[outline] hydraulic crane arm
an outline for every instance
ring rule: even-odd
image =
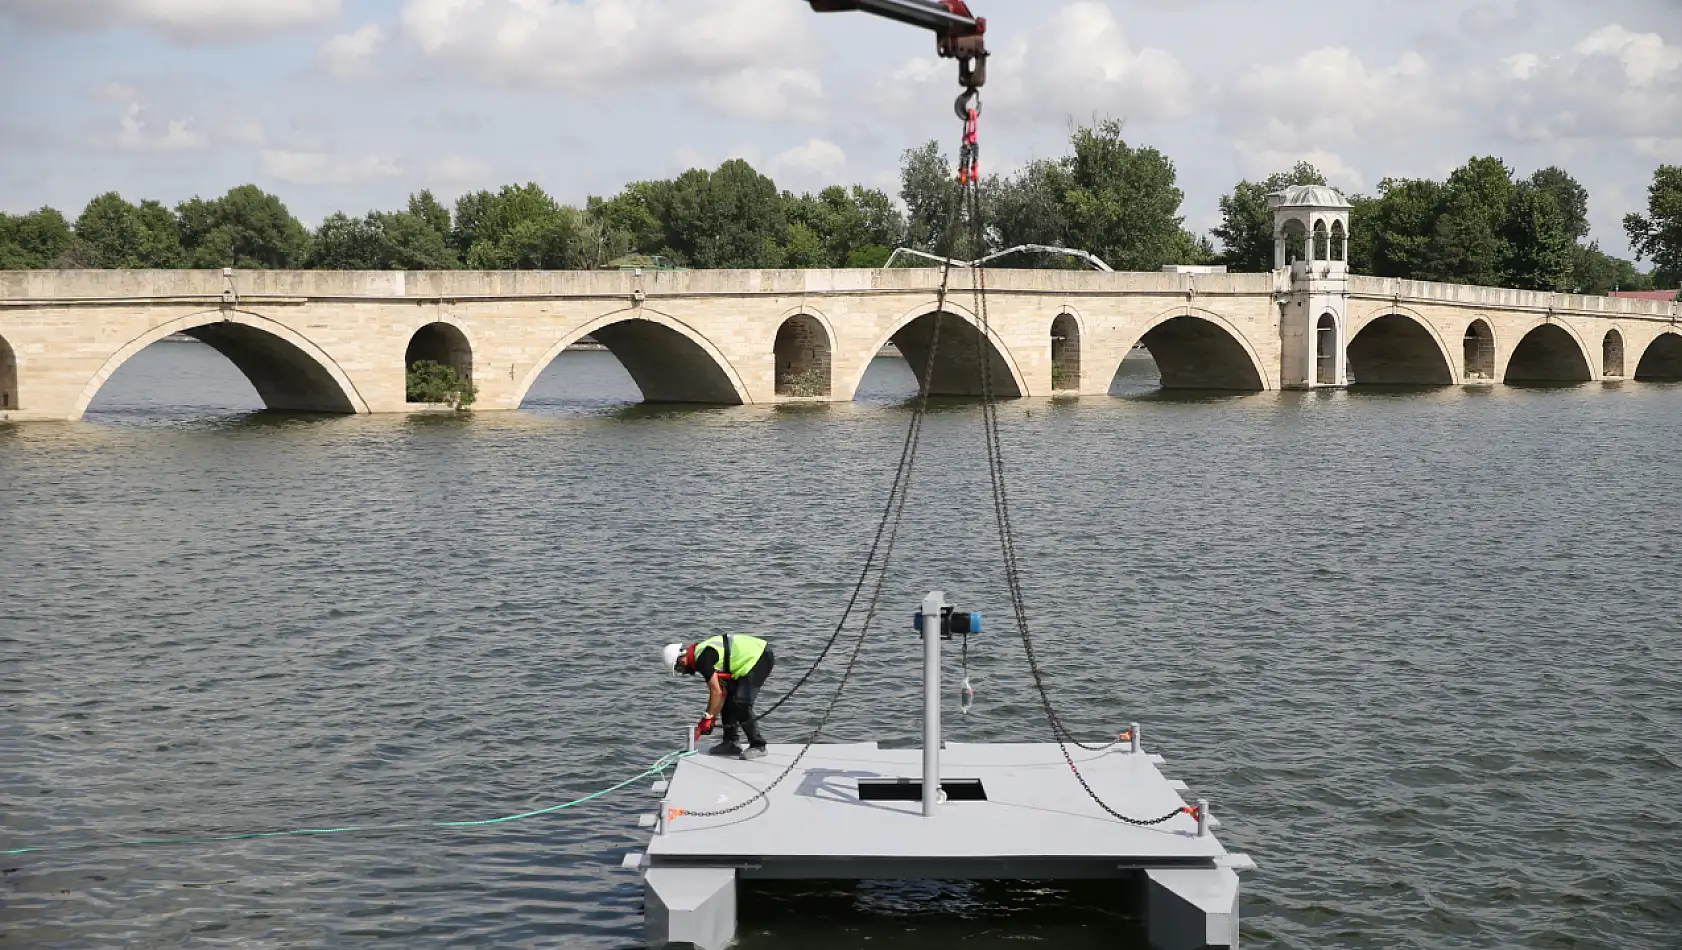
[[[806,0],[816,12],[860,11],[933,31],[937,38],[937,51],[941,57],[957,59],[960,67],[959,81],[966,91],[964,99],[972,99],[974,91],[985,85],[987,52],[985,45],[986,19],[972,16],[965,0]]]

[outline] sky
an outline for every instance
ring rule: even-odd
[[[815,15],[804,0],[0,0],[0,210],[16,213],[51,204],[72,216],[103,191],[173,203],[252,181],[279,196],[309,225],[330,213],[401,207],[409,192],[428,187],[442,197],[533,180],[566,202],[741,156],[793,192],[852,182],[896,190],[899,154],[932,138],[956,152],[956,66],[935,58],[931,35],[856,13]],[[1611,253],[1628,254],[1622,215],[1643,209],[1656,166],[1682,163],[1682,0],[970,0],[988,21],[992,60],[981,135],[985,170],[1007,172],[1028,160],[1063,154],[1073,124],[1120,119],[1131,142],[1160,148],[1178,167],[1188,227],[1201,232],[1219,223],[1218,200],[1241,178],[1259,178],[1309,159],[1344,191],[1372,193],[1385,177],[1441,177],[1473,155],[1500,155],[1521,174],[1559,164],[1589,188],[1594,236]]]

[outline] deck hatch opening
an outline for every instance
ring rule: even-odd
[[[860,801],[884,801],[917,802],[922,800],[923,784],[922,779],[860,779],[858,783]],[[943,779],[940,785],[948,802],[981,801],[988,800],[983,784],[980,779]]]

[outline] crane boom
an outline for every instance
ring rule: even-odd
[[[959,60],[959,83],[966,89],[966,97],[985,85],[987,52],[985,45],[986,19],[971,15],[966,0],[806,0],[815,12],[859,11],[930,30],[936,34],[938,55]]]
[[[932,0],[809,0],[810,5],[818,12],[830,12],[860,10],[910,25],[923,27],[940,33],[957,32],[967,34],[980,33],[984,28],[984,23],[968,13],[966,2],[943,3]]]

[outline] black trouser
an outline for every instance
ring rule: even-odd
[[[752,670],[744,678],[729,680],[726,686],[726,696],[722,712],[724,729],[723,742],[732,744],[737,741],[738,727],[745,732],[750,745],[763,746],[765,742],[758,728],[753,706],[761,688],[774,668],[774,655],[769,645]]]

